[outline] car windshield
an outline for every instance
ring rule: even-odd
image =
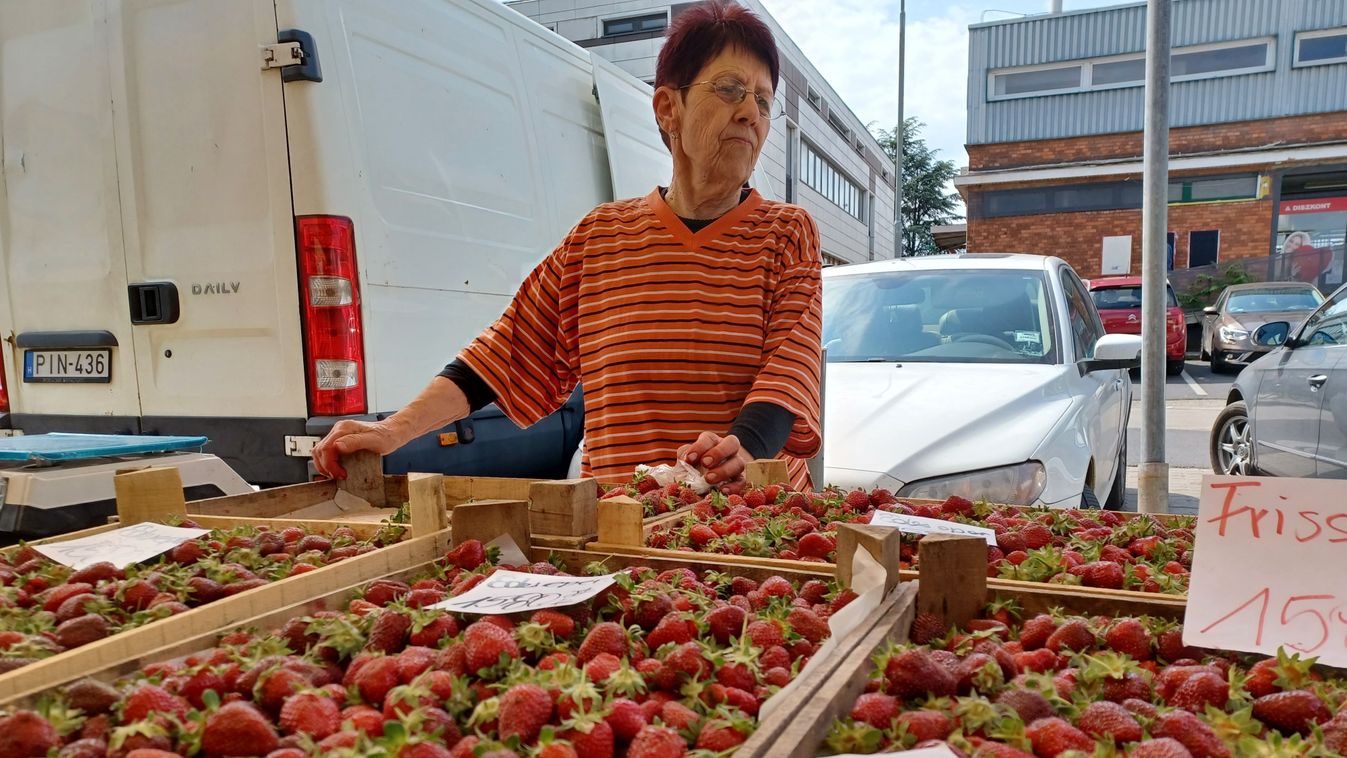
[[[1276,312],[1284,312],[1314,310],[1323,302],[1322,296],[1315,290],[1302,289],[1290,290],[1269,289],[1240,292],[1231,295],[1226,307],[1227,313]]]
[[[922,270],[826,277],[824,281],[824,338],[828,362],[1056,363],[1056,352],[1048,291],[1042,273],[1017,270]]]
[[[1124,310],[1141,308],[1141,286],[1124,286],[1093,289],[1091,295],[1098,310]],[[1167,284],[1167,306],[1173,308],[1178,306],[1174,291]]]

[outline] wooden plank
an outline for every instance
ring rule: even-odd
[[[415,473],[407,475],[406,482],[411,533],[413,537],[423,536],[441,531],[449,526],[447,510],[441,475],[436,474]]]
[[[597,531],[597,514],[598,484],[594,478],[572,480],[538,481],[530,485],[528,498],[531,530],[535,533],[568,536],[592,534]]]
[[[341,463],[348,476],[339,482],[339,488],[364,500],[374,507],[380,508],[384,507],[386,500],[382,455],[368,451],[360,451],[342,456]]]
[[[463,503],[479,500],[528,500],[534,479],[493,477],[447,476],[443,478],[447,502],[451,507]]]
[[[695,554],[687,553],[678,554],[686,557],[648,557],[588,550],[553,549],[540,547],[536,538],[531,554],[534,560],[545,560],[550,556],[561,560],[569,571],[580,573],[591,563],[601,564],[611,571],[632,567],[647,567],[660,571],[675,569],[688,569],[699,572],[706,571],[726,571],[726,565],[695,559]],[[833,578],[831,571],[824,570],[821,564],[811,564],[808,569],[798,570],[781,568],[769,569],[746,565],[733,567],[733,573],[738,576],[744,576],[760,582],[772,576],[780,576],[796,581]]]
[[[745,470],[745,479],[747,484],[752,487],[760,487],[772,484],[784,484],[790,482],[787,461],[780,459],[758,459],[748,463]]]
[[[469,539],[475,539],[487,543],[503,535],[509,535],[521,549],[527,549],[530,544],[530,533],[528,503],[522,500],[486,500],[457,505],[451,510],[452,530],[455,545]]]
[[[917,606],[918,612],[935,614],[955,626],[961,626],[981,614],[987,600],[987,579],[986,570],[987,542],[981,538],[938,534],[931,534],[918,541],[918,563],[920,576],[924,579]]]
[[[597,538],[598,542],[607,546],[620,546],[639,550],[643,547],[645,534],[644,509],[641,503],[627,496],[619,496],[599,501],[596,506],[598,511]]]
[[[677,523],[682,521],[691,511],[691,506],[684,506],[673,511],[666,513],[643,518],[643,522],[642,529],[644,537],[647,538],[659,527]]]
[[[193,501],[188,506],[190,512],[216,516],[234,516],[272,518],[282,517],[307,507],[331,501],[339,490],[336,480],[325,480],[260,490],[256,492]]]
[[[175,467],[151,467],[133,471],[121,472],[114,474],[114,482],[119,520],[122,524],[128,525],[149,521],[161,521],[174,516],[186,516],[186,506],[180,474]]]
[[[901,533],[896,529],[858,524],[839,524],[837,530],[837,555],[836,574],[839,584],[846,589],[851,587],[853,564],[852,557],[858,549],[866,549],[886,572],[886,593],[891,591],[900,580],[900,553]]]
[[[138,658],[147,652],[173,645],[235,625],[242,619],[250,619],[354,584],[366,582],[413,565],[426,563],[442,556],[449,543],[449,533],[441,532],[400,543],[225,598],[112,636],[31,664],[0,676],[0,702],[33,695],[58,684]]]
[[[582,551],[586,545],[594,540],[595,535],[573,536],[553,535],[531,534],[532,546],[546,550]]]
[[[888,639],[906,639],[914,615],[917,585],[904,582],[887,595],[884,601],[836,651],[829,659],[807,667],[788,700],[778,705],[770,720],[764,721],[735,754],[737,758],[812,758],[836,718],[849,712],[857,696],[864,690],[872,664],[871,655],[878,646]]]

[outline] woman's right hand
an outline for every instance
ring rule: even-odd
[[[314,447],[312,455],[316,469],[324,476],[335,479],[345,479],[347,474],[340,462],[342,456],[359,451],[369,451],[384,456],[396,451],[402,444],[384,422],[365,422],[346,419],[337,422],[329,433]]]

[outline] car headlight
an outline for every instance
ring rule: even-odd
[[[1230,342],[1238,342],[1246,339],[1249,335],[1248,331],[1240,328],[1228,326],[1222,326],[1219,330],[1220,337],[1223,341]]]
[[[988,469],[917,481],[907,485],[900,490],[898,496],[904,497],[943,500],[954,495],[974,501],[984,500],[990,502],[1021,505],[1032,504],[1042,493],[1046,483],[1046,472],[1044,466],[1035,460],[1020,464]]]

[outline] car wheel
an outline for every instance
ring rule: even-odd
[[[1247,407],[1244,401],[1237,401],[1226,406],[1218,416],[1213,426],[1209,444],[1210,462],[1214,472],[1223,475],[1245,476],[1256,475],[1256,470],[1252,461],[1253,442]]]
[[[1115,478],[1108,496],[1103,505],[1104,509],[1114,511],[1122,510],[1125,503],[1127,467],[1127,445],[1125,434],[1120,449]]]
[[[1092,486],[1087,484],[1082,494],[1080,507],[1083,509],[1099,510],[1101,507]]]
[[[1178,376],[1184,371],[1185,365],[1185,361],[1182,359],[1169,361],[1166,366],[1166,374],[1169,376]]]

